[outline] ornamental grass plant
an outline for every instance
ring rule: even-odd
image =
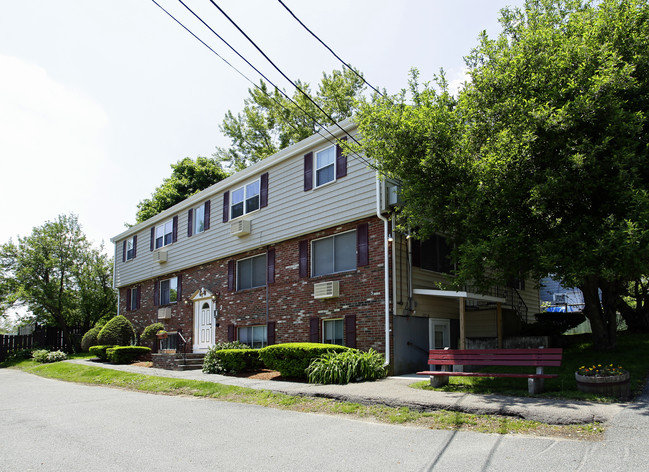
[[[350,350],[336,353],[332,352],[325,353],[320,357],[313,360],[306,370],[307,378],[309,383],[332,384],[346,384],[352,382],[370,381],[383,378],[387,375],[387,371],[384,365],[385,361],[383,356],[371,348],[368,352],[356,350]]]

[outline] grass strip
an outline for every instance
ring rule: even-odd
[[[398,408],[381,405],[366,405],[323,398],[296,396],[210,382],[143,375],[99,367],[63,362],[48,364],[37,364],[28,359],[13,365],[26,372],[49,378],[73,382],[119,388],[142,392],[173,395],[189,395],[226,401],[258,405],[267,407],[300,412],[340,415],[354,419],[443,430],[471,431],[500,434],[522,434],[547,437],[587,440],[600,440],[603,436],[603,427],[596,423],[581,425],[549,425],[533,421],[494,415],[479,415],[441,410],[430,412],[422,412],[403,407]]]

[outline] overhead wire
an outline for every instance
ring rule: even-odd
[[[290,111],[286,106],[271,95],[219,54],[211,47],[201,39],[172,14],[158,3],[156,0],[151,1],[171,18],[191,35],[234,70],[257,89],[278,105],[288,111]],[[184,6],[218,37],[245,61],[251,67],[269,83],[280,93],[315,122],[319,126],[333,137],[334,142],[327,136],[323,135],[319,129],[315,132],[333,145],[339,140],[321,123],[314,118],[306,111],[296,103],[263,74],[242,56],[208,25],[189,8],[183,4]],[[296,131],[300,131],[294,124],[287,120],[287,124]]]
[[[296,15],[282,0],[277,0],[297,22],[319,42],[340,62],[352,72],[359,78],[368,86],[378,94],[382,97],[386,97],[378,89],[373,86],[360,74],[350,65],[338,56],[328,45],[309,28],[299,19]]]

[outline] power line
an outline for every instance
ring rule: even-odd
[[[322,40],[310,29],[286,6],[282,0],[277,0],[301,26],[307,31],[329,51],[333,56],[358,77],[367,85],[378,94],[383,97],[385,96],[377,89],[373,86],[360,74],[350,65],[342,59]]]
[[[225,12],[223,9],[216,4],[214,0],[210,0],[214,7],[216,7],[259,52],[279,73],[312,103],[316,106],[320,112],[324,115],[336,126],[360,146],[360,143],[350,134],[345,130],[326,112],[305,92],[282,71],[263,51]],[[182,4],[182,0],[180,0]]]
[[[261,92],[278,105],[288,111],[291,111],[285,105],[269,94],[219,54],[164,8],[154,0],[151,1],[155,4],[178,24],[213,53]],[[330,132],[323,125],[310,115],[267,78],[260,72],[233,48],[200,18],[193,11],[183,4],[186,8],[225,43],[247,63],[273,86],[280,93],[309,117],[317,124],[331,135],[335,141],[332,141],[329,137],[322,134],[319,129],[315,132],[331,144],[336,144],[337,138]],[[286,123],[296,131],[301,131],[292,123],[289,121]]]

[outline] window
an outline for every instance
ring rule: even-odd
[[[334,319],[332,320],[323,320],[323,343],[329,344],[344,345],[343,338],[343,332],[344,326],[343,319]]]
[[[237,261],[237,290],[243,290],[256,287],[264,286],[266,283],[266,256],[263,254],[261,255]]]
[[[238,328],[238,340],[243,343],[246,344],[252,348],[257,349],[265,347],[267,344],[267,328],[264,324],[260,326],[256,326],[244,327]]]
[[[206,206],[202,205],[194,210],[194,226],[193,230],[194,234],[200,233],[205,230],[205,207]]]
[[[356,231],[348,232],[317,240],[312,242],[312,275],[316,276],[346,271],[352,270],[356,269]]]
[[[336,146],[332,146],[324,150],[316,153],[316,170],[315,174],[316,180],[316,187],[323,185],[336,179],[335,178]]]
[[[159,305],[166,305],[178,302],[178,281],[177,277],[172,277],[172,278],[160,281],[160,296]]]
[[[140,286],[127,289],[126,296],[126,309],[130,311],[136,310],[140,308],[140,297],[141,291]]]
[[[134,236],[124,241],[123,250],[124,252],[123,257],[123,261],[134,259],[136,256],[137,239],[137,235]]]
[[[173,242],[173,220],[169,220],[155,228],[155,249],[157,249],[170,244]]]
[[[423,269],[444,273],[450,273],[453,268],[451,261],[451,248],[446,242],[445,236],[434,235],[433,237],[419,243],[419,254],[414,254],[416,251],[413,250],[413,260],[418,257],[419,261],[412,261],[416,264],[419,263],[419,267]]]
[[[233,219],[256,210],[260,209],[260,181],[258,180],[232,191],[231,214],[231,219]]]

